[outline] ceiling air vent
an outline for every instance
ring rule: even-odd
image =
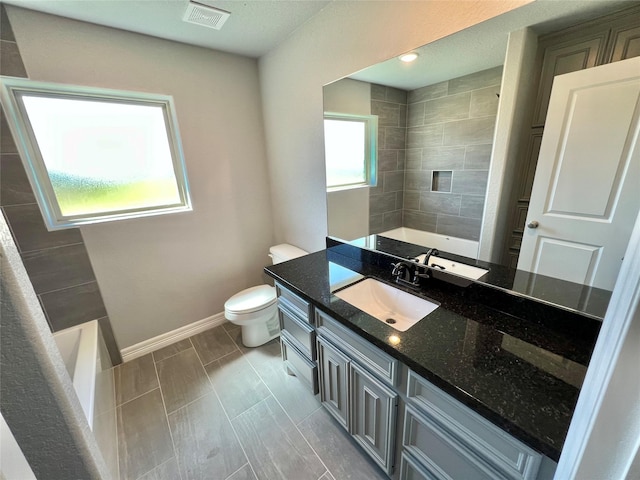
[[[198,3],[190,1],[183,16],[183,21],[219,30],[230,16],[230,12],[219,9]]]

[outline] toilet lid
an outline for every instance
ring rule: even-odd
[[[226,311],[233,313],[251,313],[265,308],[275,303],[277,299],[276,294],[276,289],[269,285],[262,285],[246,289],[234,295],[225,302],[224,306]]]

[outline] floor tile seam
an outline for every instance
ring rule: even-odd
[[[140,480],[140,479],[154,470],[166,464],[177,457],[174,456],[155,466],[149,470],[138,476],[135,480]],[[127,480],[125,479],[120,479],[123,480]],[[176,462],[177,464],[177,460],[176,458]]]
[[[289,415],[285,408],[280,403],[274,395],[275,400],[282,409],[291,422],[293,426],[298,432],[318,459],[325,469],[325,472],[322,473],[319,478],[321,478],[324,474],[328,472],[332,474],[320,455],[318,453],[313,447],[307,438],[302,432],[298,426]],[[311,414],[304,419],[309,418],[312,414]],[[317,408],[314,413],[318,411]]]
[[[119,404],[116,404],[116,408],[117,408],[121,407],[150,393],[160,388],[159,383],[158,381],[158,385],[145,392],[134,397],[126,401]]]
[[[165,419],[171,442],[173,453],[173,455],[176,460],[176,465],[178,472],[179,480],[183,479],[181,471],[174,439],[170,424],[168,415],[163,391],[160,383],[158,371],[157,366],[155,362],[153,362],[155,372],[158,383],[158,388],[160,392],[163,408]]]
[[[251,467],[248,461],[239,468],[235,471],[231,473],[231,474],[227,476],[225,480],[227,480],[232,477],[246,466],[248,465]]]
[[[161,350],[161,349],[156,350],[151,352],[152,354],[153,360],[155,364],[159,363],[165,360],[175,357],[175,356],[180,354],[191,349],[192,347],[195,351],[195,346],[194,348],[192,343],[191,345],[193,346],[184,349],[168,356],[158,360],[155,359],[155,352]],[[165,348],[167,347],[163,347],[161,348]]]
[[[214,395],[216,396],[222,408],[222,410],[232,430],[241,449],[250,468],[256,479],[258,478],[254,467],[251,462],[244,446],[242,443],[234,425],[226,411],[226,410],[215,388],[213,388]]]
[[[231,342],[235,345],[236,345],[236,349],[213,360],[212,361],[205,364],[202,360],[200,356],[199,357],[200,362],[205,369],[209,365],[215,362],[219,361],[228,356],[234,354],[239,351],[243,356],[245,354],[240,350],[235,343],[236,342]]]
[[[165,413],[168,417],[175,414],[181,410],[192,405],[207,396],[214,392],[213,388],[209,391],[186,403],[175,409],[170,411],[166,410],[166,405],[165,408]]]

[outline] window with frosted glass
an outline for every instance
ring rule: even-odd
[[[191,210],[187,179],[172,100],[167,96],[50,84],[2,77],[2,102],[21,156],[47,226],[51,230],[104,221]]]
[[[363,116],[332,114],[325,114],[324,125],[327,188],[335,188],[365,185],[375,185],[375,163],[377,120],[375,116]]]

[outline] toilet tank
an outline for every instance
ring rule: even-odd
[[[270,251],[269,255],[272,259],[272,263],[276,264],[296,258],[303,256],[309,253],[299,248],[289,244],[280,244],[275,246],[270,247]]]

